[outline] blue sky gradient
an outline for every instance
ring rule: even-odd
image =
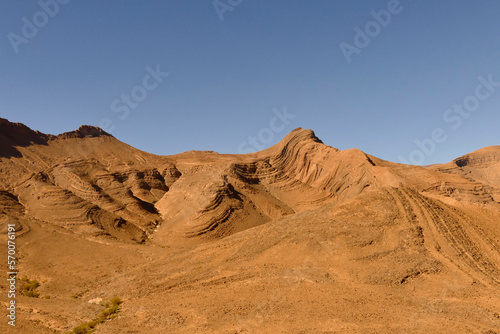
[[[0,116],[46,133],[56,134],[73,130],[83,124],[108,125],[115,137],[135,147],[156,154],[174,154],[193,149],[235,153],[251,148],[248,138],[252,136],[263,146],[271,146],[296,127],[311,128],[325,143],[340,149],[357,148],[383,159],[423,164],[446,162],[481,147],[500,144],[500,87],[479,87],[483,95],[490,92],[459,124],[443,118],[447,110],[473,96],[483,77],[500,83],[500,1],[379,1],[217,0],[218,7],[231,9],[219,14],[212,0],[185,1],[79,0],[68,1],[42,0],[45,4],[58,3],[58,12],[44,22],[43,7],[38,1],[4,0],[0,5]],[[364,31],[367,24],[375,20],[372,14],[396,5],[399,11],[372,37],[370,43],[347,61],[340,46],[343,42],[355,47],[355,26]],[[145,77],[158,66],[167,75],[156,86],[152,76],[146,80],[152,90],[143,88]],[[24,16],[32,25],[37,18],[39,26],[35,36],[27,38],[23,35]],[[134,91],[142,97],[133,108],[121,101],[122,96]],[[276,111],[296,116],[281,123],[276,121]],[[435,129],[442,129],[440,143],[431,138]],[[26,41],[15,46],[13,34]]]

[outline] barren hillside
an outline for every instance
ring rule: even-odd
[[[239,155],[192,151],[172,156],[157,156],[132,148],[98,128],[87,126],[56,136],[34,131],[23,125],[0,119],[0,247],[7,250],[8,223],[16,225],[17,269],[17,322],[15,330],[2,321],[0,330],[23,333],[67,332],[79,325],[96,319],[105,308],[98,301],[118,297],[123,301],[116,314],[95,326],[98,333],[500,333],[500,147],[488,147],[447,163],[426,168],[386,162],[356,149],[339,150],[321,142],[311,130],[295,129],[278,144],[258,153]],[[32,280],[39,281],[38,298],[22,295],[23,287]],[[0,300],[7,307],[8,281],[2,280]],[[8,272],[5,260],[1,270]]]

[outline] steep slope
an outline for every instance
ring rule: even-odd
[[[491,229],[489,237],[498,239],[494,242],[478,238],[479,228],[467,222],[467,213],[405,189],[388,188],[367,190],[357,197],[330,204],[281,219],[169,257],[155,260],[132,271],[131,275],[156,284],[145,293],[140,281],[123,284],[127,276],[106,282],[97,294],[104,296],[109,289],[129,296],[128,310],[148,309],[147,313],[135,313],[125,310],[122,317],[104,326],[104,333],[110,333],[124,327],[146,332],[207,333],[235,332],[284,333],[293,332],[332,333],[492,333],[500,328],[498,285],[499,253],[498,230]],[[482,218],[490,217],[487,225],[495,223],[494,216],[486,214]]]
[[[498,248],[500,236],[494,225],[499,220],[486,211],[481,214],[482,227],[474,225],[475,212],[455,208],[407,189],[383,188],[367,190],[357,197],[330,203],[313,210],[308,210],[185,250],[159,248],[154,246],[123,245],[115,241],[84,240],[73,234],[45,231],[42,225],[31,222],[32,233],[22,237],[23,273],[47,282],[39,289],[42,294],[52,296],[49,300],[33,300],[21,296],[18,301],[36,311],[22,310],[22,318],[37,320],[29,328],[43,324],[54,330],[63,331],[93,319],[100,309],[90,302],[98,298],[109,299],[117,295],[125,301],[118,317],[99,326],[98,333],[134,332],[141,333],[251,333],[329,332],[338,333],[491,333],[500,330],[498,283]],[[58,261],[51,266],[45,265],[55,256]],[[34,332],[43,333],[50,330],[37,328]],[[84,251],[73,251],[67,244]],[[491,230],[479,231],[490,225]],[[484,240],[479,232],[488,235]],[[67,310],[76,310],[74,315]]]
[[[75,131],[55,136],[32,131],[22,125],[3,120],[1,124],[2,136],[10,139],[2,145],[3,151],[16,150],[16,155],[0,157],[0,188],[17,196],[19,201],[25,208],[27,214],[38,219],[84,233],[95,235],[106,234],[124,240],[143,242],[158,224],[160,217],[154,206],[154,202],[158,201],[168,189],[168,184],[172,184],[172,177],[169,172],[173,165],[166,159],[148,154],[135,149],[119,141],[99,128],[84,126]],[[166,173],[167,180],[162,176],[162,172]]]
[[[190,244],[223,237],[292,214],[319,207],[329,202],[355,197],[366,189],[403,185],[437,198],[485,203],[494,201],[495,191],[481,183],[456,175],[391,163],[368,155],[356,149],[342,151],[323,144],[311,130],[295,129],[276,145],[257,154],[241,155],[223,155],[212,152],[190,152],[168,157],[157,156],[137,150],[119,141],[99,128],[87,126],[56,136],[39,133],[21,125],[1,120],[2,136],[10,138],[3,151],[16,150],[17,155],[1,158],[0,188],[15,194],[32,217],[95,236],[103,233],[120,239],[141,242],[153,238],[156,244],[164,246]]]
[[[48,135],[32,130],[23,124],[10,122],[6,119],[0,118],[0,157],[10,158],[11,157],[21,157],[22,155],[20,151],[15,147],[18,146],[25,147],[34,144],[45,145],[52,136]]]
[[[475,183],[475,189],[486,189],[497,202],[500,202],[500,146],[489,146],[465,155],[454,160],[446,164],[432,166],[431,168],[439,171],[461,175]]]
[[[427,168],[397,164],[379,159],[356,149],[340,150],[322,143],[311,130],[295,129],[274,146],[257,153],[238,155],[191,151],[172,156],[156,156],[132,148],[98,128],[87,126],[56,136],[33,131],[23,125],[0,119],[0,247],[6,247],[7,223],[15,224],[19,262],[19,278],[25,276],[43,283],[38,290],[43,298],[17,297],[19,328],[23,333],[63,332],[93,319],[103,310],[96,300],[117,296],[125,300],[118,317],[99,326],[97,333],[159,333],[300,332],[323,333],[466,333],[489,334],[500,332],[500,265],[499,148],[491,147],[471,153],[448,164]],[[3,294],[0,299],[5,306],[8,298]],[[7,289],[6,281],[0,283],[0,289]]]
[[[191,238],[210,239],[224,237],[251,227],[259,225],[287,215],[316,208],[328,202],[356,196],[369,186],[377,187],[383,184],[375,175],[379,170],[369,156],[358,150],[341,151],[323,144],[312,131],[299,128],[293,131],[275,146],[256,154],[246,155],[224,155],[210,154],[203,159],[181,155],[172,157],[182,176],[155,206],[165,219],[154,235],[154,243],[164,245],[173,242],[173,236]]]

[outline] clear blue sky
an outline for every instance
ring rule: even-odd
[[[2,0],[0,4],[0,116],[46,133],[56,134],[73,130],[82,124],[99,125],[104,118],[114,126],[111,134],[134,147],[156,154],[173,154],[193,149],[233,153],[249,149],[248,136],[255,136],[259,146],[271,146],[296,127],[311,128],[327,144],[342,149],[355,147],[381,158],[397,162],[419,149],[424,159],[415,152],[413,162],[423,164],[445,162],[481,147],[500,144],[500,87],[480,88],[478,76],[500,82],[500,2],[494,0],[476,1],[433,1],[401,0],[398,5],[391,1],[219,0],[232,10],[218,13],[212,0],[141,1],[121,0],[75,0],[59,6],[57,14],[53,5],[47,7],[48,15],[37,1]],[[355,27],[365,30],[367,23],[372,36],[368,46],[359,47],[348,63],[340,46],[342,42],[355,47]],[[422,149],[414,141],[430,139],[435,128],[441,128],[446,139]],[[467,119],[455,112],[447,114],[448,122],[443,117],[448,109],[467,100],[472,111]],[[389,7],[393,10],[390,22],[376,25],[371,11],[379,12]],[[157,66],[170,74],[157,84],[152,77],[146,77],[147,91],[142,80]],[[296,116],[283,126],[272,111],[283,111]],[[138,100],[127,105],[120,99],[133,91]],[[482,100],[473,97],[478,88]]]

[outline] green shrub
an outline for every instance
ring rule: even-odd
[[[106,321],[114,317],[119,310],[119,305],[123,302],[119,298],[115,297],[108,302],[101,302],[101,306],[102,305],[106,307],[98,317],[97,319],[80,325],[74,328],[72,331],[68,332],[68,334],[83,334],[92,333],[97,325]]]

